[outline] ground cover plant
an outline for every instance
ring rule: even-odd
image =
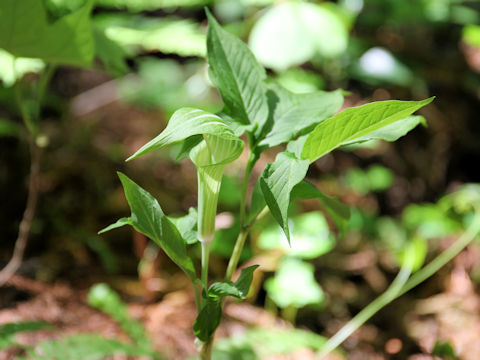
[[[131,216],[121,219],[100,232],[105,232],[128,224],[157,243],[174,262],[185,272],[193,284],[198,315],[192,327],[198,339],[201,359],[211,359],[213,336],[221,320],[223,303],[227,296],[243,299],[247,297],[256,265],[244,268],[236,282],[232,279],[250,228],[269,211],[290,241],[288,214],[290,202],[295,198],[317,198],[335,223],[341,233],[349,217],[348,207],[322,193],[305,179],[310,164],[332,151],[342,146],[378,139],[393,141],[404,135],[422,121],[420,117],[411,117],[415,111],[431,102],[433,98],[417,101],[383,101],[347,109],[336,114],[343,104],[343,90],[295,95],[274,82],[266,81],[266,72],[243,42],[222,28],[207,10],[209,25],[207,37],[207,56],[212,80],[216,85],[224,103],[224,109],[217,114],[194,108],[181,108],[174,113],[164,131],[127,159],[129,161],[169,145],[181,143],[179,158],[189,157],[196,167],[198,179],[198,208],[181,218],[171,218],[165,214],[155,198],[122,173],[118,174],[131,210]],[[225,166],[239,158],[243,151],[247,152],[248,159],[244,175],[239,213],[241,228],[223,281],[209,283],[210,245],[214,237],[217,202]],[[274,162],[267,165],[258,179],[250,201],[247,201],[247,187],[252,169],[264,150],[286,143],[286,150],[278,153]],[[201,269],[198,275],[193,259],[188,256],[188,246],[198,241],[201,246]],[[401,279],[409,276],[411,264],[399,274]],[[399,292],[395,282],[386,296],[391,301],[391,292]],[[247,146],[242,138],[246,134]],[[335,340],[332,349],[338,345]],[[197,236],[191,236],[192,230]]]

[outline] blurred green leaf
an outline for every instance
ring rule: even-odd
[[[480,25],[468,25],[463,28],[462,35],[462,39],[469,45],[475,47],[480,47]]]
[[[314,304],[319,304],[323,302],[325,297],[323,291],[314,279],[314,267],[310,264],[294,258],[287,257],[283,259],[274,277],[267,280],[264,285],[268,295],[279,307],[284,308],[291,306],[295,308],[301,308],[307,305]]]
[[[219,202],[224,205],[232,207],[240,205],[240,187],[237,178],[229,176],[224,176],[222,180],[219,197]]]
[[[110,39],[105,35],[104,30],[94,26],[93,31],[95,42],[95,51],[96,55],[100,58],[104,65],[107,71],[114,76],[118,76],[125,75],[129,70],[125,60],[126,58],[126,54],[124,50],[115,42]]]
[[[227,338],[219,339],[216,343],[213,358],[215,360],[244,360],[251,359],[253,360],[270,358],[276,355],[287,355],[304,348],[310,348],[316,351],[321,350],[327,339],[312,332],[298,329],[253,328],[248,330],[243,333]]]
[[[444,360],[458,360],[459,358],[456,353],[454,349],[454,348],[450,342],[437,341],[435,344],[434,349],[433,347],[432,355],[437,356]]]
[[[141,323],[131,318],[128,314],[126,305],[121,300],[117,293],[106,284],[102,283],[92,286],[88,294],[88,303],[89,305],[98,309],[112,317],[135,342],[139,349],[150,351],[154,348],[148,337]]]
[[[9,136],[17,137],[20,135],[21,129],[21,128],[18,123],[12,121],[7,119],[1,119],[0,117],[0,137],[4,137]]]
[[[386,49],[379,47],[373,47],[364,53],[352,67],[351,72],[352,77],[373,85],[380,85],[384,83],[389,83],[402,86],[411,86],[415,79],[413,72],[405,65],[397,59]]]
[[[398,121],[408,116],[420,108],[430,103],[434,98],[433,97],[420,101],[399,101],[395,100],[374,102],[361,106],[349,108],[322,122],[316,126],[314,130],[310,133],[304,145],[302,156],[303,159],[308,159],[312,162],[340,146],[353,142],[358,139],[365,139],[367,135],[373,133],[386,126]]]
[[[271,226],[263,229],[258,239],[258,248],[265,250],[281,249],[288,255],[306,259],[311,259],[316,258],[331,251],[335,245],[335,239],[329,230],[328,225],[322,213],[313,211],[308,213],[292,217],[291,222],[291,241],[289,245],[283,232],[276,226]]]
[[[113,339],[107,339],[95,334],[77,334],[75,335],[67,336],[60,339],[43,341],[36,344],[34,348],[27,350],[25,360],[49,360],[53,359],[66,360],[100,360],[121,355],[125,356],[140,357],[146,357],[150,359],[160,359],[160,355],[144,349],[134,344],[126,343]]]
[[[310,93],[324,88],[325,84],[325,80],[318,74],[312,71],[308,71],[300,68],[293,68],[289,69],[275,77],[275,81],[288,90],[294,93]]]
[[[411,271],[415,272],[420,269],[423,265],[425,261],[427,255],[428,249],[428,245],[427,240],[418,236],[416,236],[409,241],[399,254],[399,262],[401,267],[407,260],[405,255],[409,253],[409,247],[413,247],[413,252],[414,256],[413,263]]]
[[[83,66],[89,66],[93,60],[94,52],[94,43],[90,21],[90,14],[94,0],[89,0],[79,9],[64,16],[50,24],[47,20],[47,13],[42,1],[34,0],[3,0],[0,4],[0,46],[12,54],[18,57],[38,58],[50,63]]]
[[[190,7],[199,7],[208,4],[213,0],[96,0],[97,7],[98,6],[109,8],[122,9],[126,9],[130,12],[152,11],[163,8]]]
[[[423,205],[412,204],[407,207],[402,214],[402,218],[404,226],[411,231],[415,231],[420,236],[426,238],[433,238],[442,237],[454,234],[456,232],[462,229],[461,223],[458,222],[447,216],[441,208],[435,204],[421,204]]]
[[[348,39],[348,31],[344,22],[332,6],[325,6],[321,4],[315,4],[304,2],[285,2],[271,7],[259,20],[253,28],[250,35],[249,44],[254,54],[263,65],[281,72],[292,66],[303,64],[317,54],[326,57],[336,57],[346,50]]]
[[[245,43],[222,28],[211,14],[207,11],[209,23],[207,38],[207,58],[216,84],[225,104],[225,111],[237,122],[248,127],[250,132],[261,131],[268,117],[268,107],[266,93],[266,88],[263,81],[266,77],[265,71],[255,58]]]
[[[348,225],[350,217],[350,208],[338,200],[324,194],[320,191],[312,184],[304,180],[294,187],[292,193],[292,197],[304,199],[317,198],[324,209],[331,217],[341,234],[344,233]]]
[[[41,321],[27,321],[25,322],[7,323],[0,325],[0,350],[6,349],[13,346],[17,345],[14,340],[14,336],[18,333],[52,329],[54,328],[51,324]]]
[[[0,79],[2,82],[4,87],[9,87],[13,85],[16,81],[22,78],[25,74],[30,73],[39,73],[44,69],[45,65],[43,61],[38,59],[34,59],[18,57],[16,58],[11,54],[4,50],[0,49]]]
[[[292,154],[288,152],[283,152],[278,154],[274,162],[267,165],[264,170],[261,176],[258,180],[266,202],[270,210],[272,215],[284,231],[289,243],[290,241],[290,235],[288,223],[288,210],[290,202],[290,195],[292,190],[305,176],[307,172],[309,164],[308,160],[302,160],[298,159]]]
[[[105,35],[109,39],[133,53],[158,51],[169,54],[177,54],[181,56],[205,56],[205,34],[200,30],[199,25],[191,21],[172,17],[166,17],[153,21],[150,19],[140,17],[130,18],[122,17],[111,18],[109,25],[105,26]]]

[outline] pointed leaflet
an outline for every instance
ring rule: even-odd
[[[207,9],[209,25],[207,36],[207,57],[214,79],[225,105],[226,111],[237,121],[245,125],[252,124],[250,131],[262,128],[268,116],[268,107],[266,95],[266,89],[263,81],[266,77],[264,68],[258,63],[246,44],[239,39],[222,28]]]
[[[98,232],[98,234],[101,234],[109,231],[114,229],[122,227],[126,225],[130,225],[133,226],[132,221],[130,217],[124,217],[122,218],[121,218],[114,223],[106,227]]]
[[[314,125],[332,116],[341,106],[343,102],[343,98],[342,91],[326,92],[321,91],[305,94],[296,94],[291,92],[276,84],[272,84],[270,87],[271,96],[275,98],[276,103],[273,112],[273,125],[271,130],[259,144],[260,146],[264,145],[272,147],[288,141],[297,136]]]
[[[245,299],[249,291],[251,283],[253,279],[253,273],[260,265],[254,265],[249,267],[242,269],[241,274],[237,281],[235,283],[231,281],[225,282],[217,282],[211,285],[208,291],[208,296],[232,296],[241,299]]]
[[[118,175],[122,183],[126,197],[131,209],[131,223],[136,230],[147,236],[158,244],[173,261],[192,279],[196,278],[194,267],[191,259],[187,256],[185,243],[176,227],[172,223],[165,215],[157,201],[153,196],[143,189],[122,173],[118,172]]]
[[[168,217],[171,222],[176,226],[185,242],[188,244],[193,244],[198,241],[197,232],[197,220],[198,216],[196,208],[191,207],[188,214],[184,216],[178,218]]]
[[[259,179],[261,188],[266,202],[273,216],[285,232],[288,240],[290,239],[288,224],[288,209],[290,201],[290,194],[294,186],[300,182],[305,176],[307,172],[309,164],[309,160],[301,160],[296,158],[294,154],[288,152],[284,152],[278,154],[274,162],[267,165]]]
[[[334,198],[328,196],[324,194],[320,191],[312,184],[304,180],[295,186],[292,191],[292,197],[304,199],[317,198],[323,207],[331,217],[341,234],[345,232],[350,216],[350,208],[338,200]]]
[[[221,308],[221,304],[219,300],[207,297],[206,302],[196,319],[193,326],[194,332],[198,339],[205,342],[212,336],[219,324],[221,319],[222,312]]]
[[[163,147],[189,138],[195,135],[201,135],[206,134],[220,137],[234,141],[241,142],[238,138],[234,136],[232,131],[226,123],[220,117],[205,111],[199,109],[187,108],[181,108],[175,112],[169,121],[167,127],[155,138],[143,146],[134,154],[127,159],[128,161]]]
[[[375,102],[361,106],[349,108],[318,124],[308,137],[306,141],[301,155],[303,159],[308,159],[312,162],[342,145],[354,142],[357,139],[361,138],[410,115],[414,112],[432,101],[434,97],[421,101],[399,101],[395,100]]]
[[[48,23],[46,10],[41,0],[1,0],[0,5],[0,47],[19,57],[39,58],[48,62],[58,64],[77,65],[86,66],[90,65],[94,55],[94,43],[90,19],[90,14],[94,0],[88,0],[82,7],[52,23]]]
[[[383,140],[392,142],[397,140],[401,137],[406,135],[410,131],[420,124],[426,125],[426,119],[422,116],[409,116],[404,118],[371,133],[359,138],[357,138],[348,143],[343,145],[346,145],[368,141],[373,140]]]

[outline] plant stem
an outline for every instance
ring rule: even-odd
[[[402,288],[398,296],[402,295],[418,285],[433,275],[441,268],[455,257],[476,238],[480,231],[480,209],[476,210],[476,211],[472,222],[465,232],[463,233],[459,239],[446,250],[439,255],[426,266],[414,274]]]
[[[201,280],[203,284],[205,290],[207,290],[208,286],[208,274],[209,258],[210,246],[210,242],[205,240],[201,242],[202,255],[201,256]]]
[[[249,231],[249,227],[244,229],[242,228],[237,238],[231,258],[230,258],[226,272],[225,280],[230,281],[237,267],[243,247]]]
[[[32,223],[38,198],[38,185],[40,170],[40,148],[34,144],[33,134],[31,135],[29,140],[30,144],[31,159],[29,183],[28,184],[28,194],[26,207],[22,219],[20,223],[18,236],[16,240],[12,257],[8,263],[0,272],[0,286],[3,286],[19,268],[22,262]]]
[[[201,349],[200,352],[200,359],[203,360],[210,360],[211,358],[213,347],[213,334],[208,341],[203,344]]]
[[[331,338],[326,343],[321,352],[320,359],[327,355],[338,346],[356,330],[381,309],[392,301],[404,294],[430,277],[462,251],[465,247],[473,241],[480,231],[480,211],[476,211],[473,221],[468,228],[455,243],[439,255],[427,265],[416,273],[409,279],[408,278],[410,273],[411,265],[407,267],[406,263],[389,288],[385,292],[366,307],[351,320]]]
[[[258,159],[254,153],[250,152],[245,171],[241,190],[240,199],[240,223],[242,227],[245,225],[246,206],[246,202],[248,187],[249,180],[251,175],[251,173],[255,164]]]
[[[201,309],[201,299],[200,294],[198,288],[198,286],[196,282],[192,282],[192,283],[194,290],[195,302],[196,306],[197,314],[200,313]]]
[[[40,79],[39,85],[38,86],[37,97],[36,118],[39,119],[40,117],[41,107],[43,103],[44,96],[51,79],[56,69],[56,65],[54,64],[48,64],[46,69]]]

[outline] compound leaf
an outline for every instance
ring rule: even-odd
[[[301,155],[302,159],[308,159],[312,162],[342,145],[351,143],[361,138],[364,139],[369,135],[389,125],[407,117],[420,108],[430,103],[434,98],[433,97],[420,101],[403,101],[393,100],[376,102],[356,107],[349,108],[322,122],[315,127],[306,140]]]
[[[276,84],[272,84],[270,88],[272,95],[277,101],[273,113],[273,124],[272,128],[263,140],[259,144],[260,146],[264,145],[272,147],[288,141],[297,136],[314,125],[332,116],[341,106],[343,102],[343,96],[341,90],[330,92],[325,92],[321,91],[304,94],[295,94]]]
[[[264,68],[258,63],[246,44],[242,41],[222,28],[207,9],[207,15],[209,22],[207,37],[207,58],[215,81],[225,105],[225,111],[238,122],[245,125],[251,125],[249,131],[257,129],[261,130],[268,117],[268,106],[266,94],[266,87],[262,81],[267,77]]]
[[[87,0],[83,6],[50,24],[47,18],[47,13],[42,1],[34,0],[1,0],[0,5],[0,46],[14,55],[19,57],[38,58],[51,63],[84,66],[90,66],[94,56],[94,42],[90,18],[93,0]]]
[[[185,242],[176,227],[165,215],[157,201],[153,196],[139,186],[125,175],[119,172],[117,173],[122,183],[126,197],[131,209],[131,221],[134,228],[156,242],[165,252],[190,278],[195,279],[196,276],[192,260],[187,255]]]
[[[290,194],[294,186],[298,184],[305,177],[310,161],[298,159],[294,154],[287,152],[283,152],[278,154],[274,162],[267,165],[259,179],[261,188],[266,202],[273,216],[285,232],[288,240],[290,240],[288,225],[288,211],[290,200]]]

